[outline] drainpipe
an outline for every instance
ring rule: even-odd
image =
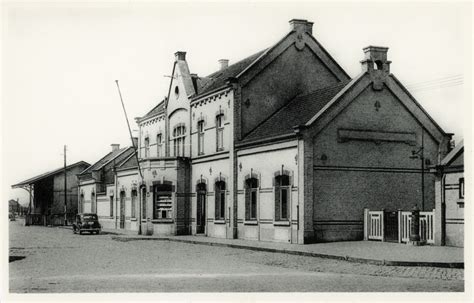
[[[115,167],[114,165],[114,175],[115,191],[114,195],[115,205],[114,219],[115,223],[115,229],[118,229],[117,217],[118,203],[117,205],[118,191],[117,176],[116,172]]]

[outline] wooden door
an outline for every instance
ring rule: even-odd
[[[124,229],[125,221],[125,192],[121,192],[120,195],[120,228],[123,229]]]
[[[197,206],[196,228],[196,233],[200,234],[205,233],[206,221],[206,185],[204,184],[200,184],[198,185],[197,194],[197,203],[196,208]]]

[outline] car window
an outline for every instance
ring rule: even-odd
[[[84,220],[97,220],[97,215],[84,215]]]

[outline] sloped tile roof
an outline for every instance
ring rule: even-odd
[[[114,159],[123,153],[127,150],[131,148],[130,147],[127,147],[112,151],[105,155],[105,156],[95,163],[79,174],[81,175],[89,173],[93,171],[93,170],[97,170],[104,166],[106,164]]]
[[[456,157],[460,152],[463,152],[464,144],[462,139],[446,156],[441,162],[440,165],[443,166],[448,166]]]
[[[342,83],[332,86],[320,89],[310,93],[296,97],[276,112],[253,130],[245,137],[243,141],[251,141],[282,135],[291,134],[294,132],[292,127],[305,124],[329,102],[348,82],[342,82]]]
[[[47,172],[31,178],[23,181],[14,185],[12,185],[12,188],[16,188],[35,183],[36,182],[42,179],[44,179],[55,175],[64,172],[64,167],[62,167],[51,171]],[[81,165],[89,166],[90,164],[84,161],[80,161],[73,164],[66,166],[67,171],[68,170],[76,166]]]
[[[235,77],[243,71],[251,64],[261,56],[266,50],[266,49],[258,52],[233,64],[222,70],[217,71],[205,77],[201,77],[197,78],[196,84],[197,88],[197,96],[210,92],[223,86],[226,84],[226,80],[231,77]]]
[[[120,163],[117,166],[117,168],[121,169],[134,168],[138,167],[138,164],[137,159],[134,153],[132,153]]]
[[[142,117],[138,119],[140,120],[144,120],[153,116],[158,115],[164,113],[164,108],[165,100],[162,100],[161,102],[152,109],[146,114]]]

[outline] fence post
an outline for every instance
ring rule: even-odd
[[[368,232],[369,224],[369,219],[368,214],[369,210],[368,208],[364,208],[364,240],[367,241],[368,239]]]
[[[382,240],[382,242],[385,242],[385,228],[384,219],[385,213],[385,209],[382,209],[381,214],[380,222],[381,222]]]
[[[402,243],[403,223],[402,220],[402,210],[400,209],[398,209],[398,243]]]

